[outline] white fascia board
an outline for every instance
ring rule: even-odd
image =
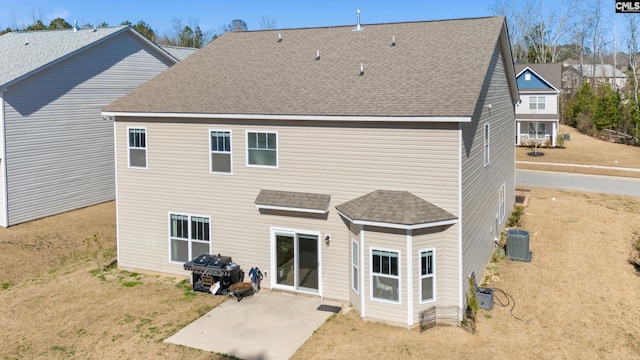
[[[425,122],[448,123],[471,123],[471,117],[433,117],[427,116],[423,117],[419,116],[415,117],[391,116],[340,116],[306,115],[282,115],[260,114],[220,114],[198,113],[163,113],[141,112],[118,112],[104,111],[101,113],[103,117],[140,117],[163,118],[192,118],[215,119],[241,119],[264,120],[293,120],[316,121],[356,121],[379,122],[399,121],[400,122]]]
[[[372,226],[386,228],[402,229],[407,230],[411,230],[442,226],[452,225],[457,223],[459,219],[454,219],[441,221],[409,225],[403,224],[389,223],[372,221],[356,220],[350,218],[343,213],[338,211],[339,215],[340,215],[352,223],[357,225],[366,226]]]
[[[323,209],[311,209],[305,208],[285,207],[281,206],[261,205],[257,204],[256,207],[261,210],[261,209],[276,210],[284,211],[301,212],[308,213],[325,214],[329,211],[327,209],[321,210]]]

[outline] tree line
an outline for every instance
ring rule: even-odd
[[[605,15],[614,11],[614,3],[610,1],[594,0],[562,0],[554,3],[555,7],[545,7],[544,0],[494,0],[490,8],[495,15],[506,16],[512,52],[515,62],[528,63],[553,63],[573,59],[581,69],[586,65],[611,65],[625,73],[628,79],[624,87],[618,88],[615,84],[599,82],[596,78],[596,71],[591,72],[590,78],[582,78],[582,82],[575,92],[563,91],[560,107],[561,121],[590,135],[601,136],[614,132],[632,138],[634,143],[638,143],[640,119],[640,108],[638,100],[638,76],[637,72],[638,50],[638,27],[640,22],[637,14],[621,14]],[[622,20],[624,26],[615,28],[615,20]],[[603,6],[609,6],[611,11],[603,12]],[[616,41],[624,45],[617,48]]]
[[[160,45],[164,45],[184,47],[200,48],[221,35],[227,32],[236,31],[247,31],[248,27],[245,21],[238,19],[232,21],[228,24],[220,26],[217,30],[208,31],[204,31],[200,28],[198,19],[191,19],[185,24],[179,19],[174,19],[170,30],[160,35],[148,24],[143,19],[134,24],[127,20],[119,25],[128,25],[132,27],[148,39]],[[4,30],[0,31],[0,35],[14,31],[27,31],[71,29],[74,26],[62,18],[57,18],[52,20],[49,24],[45,24],[41,18],[34,18],[33,23],[22,28],[16,26],[12,27],[8,27]],[[259,22],[261,29],[271,29],[275,28],[275,20],[271,18],[263,16]],[[100,28],[110,26],[105,21],[95,26],[89,23],[84,24],[77,26],[80,28]]]

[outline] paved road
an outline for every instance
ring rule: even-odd
[[[552,188],[581,191],[616,194],[623,195],[640,196],[640,179],[632,178],[592,175],[568,173],[526,170],[516,169],[516,184],[520,186],[526,186]]]

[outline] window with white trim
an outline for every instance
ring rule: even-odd
[[[230,174],[232,171],[231,136],[231,131],[215,130],[210,130],[210,169],[211,173],[225,173]]]
[[[528,125],[528,133],[529,139],[545,139],[546,137],[546,124],[543,122],[529,122]]]
[[[435,299],[435,262],[434,249],[424,250],[420,251],[420,275],[419,273],[420,281],[420,302],[426,302],[431,301]]]
[[[545,96],[530,96],[529,99],[529,109],[534,110],[539,109],[537,110],[542,110],[546,109],[546,100]]]
[[[210,253],[210,218],[205,216],[198,216],[183,214],[171,213],[169,216],[170,242],[170,257],[171,261],[180,262],[187,262],[199,255],[205,253]]]
[[[490,162],[490,124],[485,122],[484,127],[484,166],[488,166]]]
[[[359,292],[359,246],[357,241],[352,239],[352,267],[351,271],[352,275],[352,288],[355,292]]]
[[[278,167],[277,132],[247,132],[247,165],[251,166],[272,167]]]
[[[129,167],[140,168],[147,168],[147,157],[146,134],[146,128],[128,128],[128,153]]]
[[[400,265],[399,252],[372,248],[371,257],[371,273],[372,299],[382,300],[399,303],[400,277],[399,273]]]
[[[506,215],[506,194],[505,196],[506,189],[506,185],[503,183],[499,190],[499,223],[501,224],[503,221]]]
[[[530,81],[531,79],[531,74],[529,73],[525,73],[525,81]]]

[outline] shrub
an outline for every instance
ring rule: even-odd
[[[522,206],[515,206],[507,221],[507,226],[510,227],[521,227],[522,225],[522,215],[524,211],[524,207]]]

